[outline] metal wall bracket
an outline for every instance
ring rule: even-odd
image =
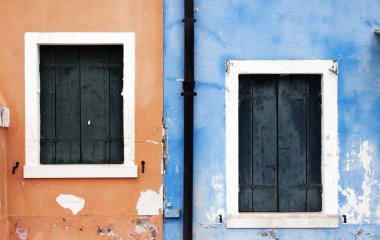
[[[181,213],[180,209],[165,208],[164,211],[164,218],[180,218],[181,214]]]

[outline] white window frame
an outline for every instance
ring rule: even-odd
[[[137,167],[134,162],[135,154],[135,34],[132,32],[27,32],[25,35],[25,145],[25,155],[24,178],[133,178],[137,177]],[[123,45],[123,104],[124,158],[124,164],[60,164],[44,165],[40,164],[40,85],[39,62],[40,64],[39,47],[42,45]]]
[[[339,227],[338,209],[338,184],[339,176],[338,163],[339,159],[338,150],[338,118],[337,95],[337,62],[329,60],[230,60],[226,62],[226,180],[227,228],[335,228]],[[239,85],[239,74],[316,74],[321,75],[322,86],[321,90],[322,96],[321,132],[322,149],[321,158],[322,184],[323,188],[322,195],[322,212],[292,212],[288,213],[270,212],[238,212],[238,202],[239,188],[238,181],[239,177],[238,144],[238,107]]]

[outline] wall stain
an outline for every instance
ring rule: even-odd
[[[103,230],[99,225],[97,231],[99,236],[105,236],[114,238],[121,239],[121,238],[117,232],[111,229],[112,225],[113,224],[109,224],[106,229],[105,227]]]
[[[234,65],[233,64],[230,60],[227,60],[226,63],[226,73],[228,74],[230,71],[230,67]]]
[[[18,240],[27,240],[28,238],[28,228],[26,227],[22,228],[18,227],[16,227],[15,232],[16,237],[17,235]]]
[[[278,240],[280,239],[276,236],[276,234],[274,230],[268,230],[270,231],[266,231],[259,233],[259,235],[265,237],[269,237],[269,239]]]
[[[156,225],[150,223],[148,218],[144,218],[146,219],[137,219],[136,223],[136,227],[137,233],[148,232],[150,233],[150,240],[156,240],[157,238],[158,233],[158,229]]]
[[[361,228],[360,229],[354,232],[347,232],[342,236],[333,238],[336,240],[371,240],[378,239],[379,236],[378,235],[374,235],[366,231]]]

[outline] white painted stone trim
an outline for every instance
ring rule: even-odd
[[[25,155],[24,178],[132,178],[137,177],[137,167],[134,162],[135,154],[135,34],[131,32],[45,32],[41,33],[35,32],[27,32],[25,35],[25,139]],[[123,83],[123,108],[124,140],[124,163],[112,165],[103,164],[95,165],[40,165],[40,105],[39,46],[42,45],[110,45],[116,44],[123,45],[123,61],[124,65],[123,72],[124,76]]]
[[[226,180],[227,228],[335,228],[339,227],[338,209],[338,184],[339,176],[338,163],[339,159],[338,138],[338,117],[337,94],[337,62],[329,60],[230,60],[226,62]],[[238,180],[239,176],[238,157],[238,80],[239,74],[317,74],[321,75],[322,85],[322,118],[321,122],[322,126],[322,184],[323,188],[322,199],[322,211],[317,213],[300,212],[294,213],[240,213],[238,210],[238,195],[239,191]]]

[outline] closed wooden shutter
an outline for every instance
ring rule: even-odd
[[[277,85],[277,81],[272,76],[258,75],[253,79],[248,75],[242,75],[239,80],[239,156],[240,202],[239,207],[240,211],[277,211],[277,112],[277,93],[276,89]]]
[[[121,94],[123,85],[123,53],[122,46],[41,46],[40,51],[41,101],[41,164],[78,164],[83,163],[90,164],[123,163],[123,117],[122,113],[123,107]]]
[[[321,86],[320,75],[240,75],[239,80],[239,207],[239,212],[314,212],[321,211],[321,104],[320,100]]]

